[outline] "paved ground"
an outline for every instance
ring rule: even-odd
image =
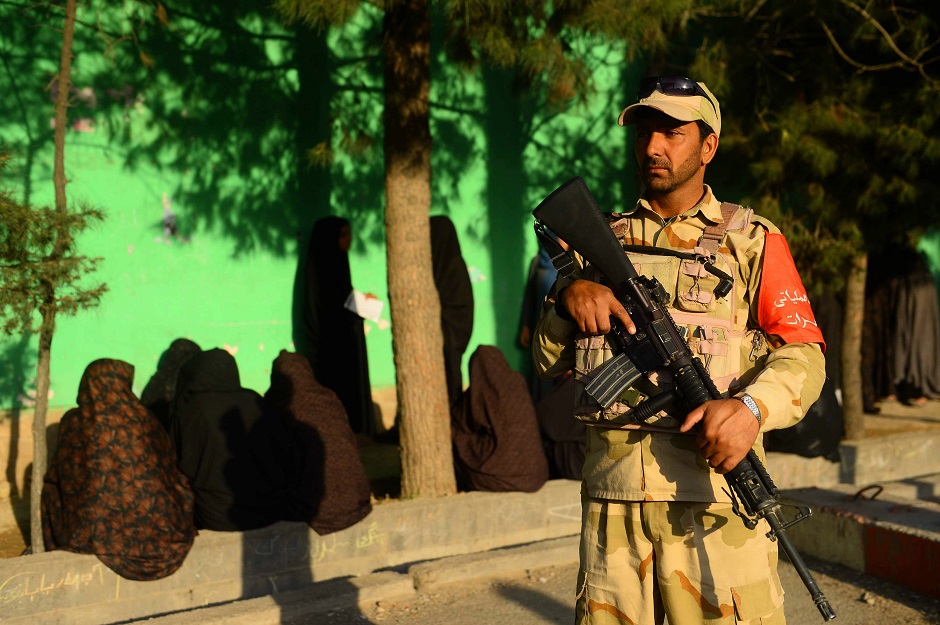
[[[571,624],[573,620],[574,591],[578,566],[571,565],[533,570],[518,576],[506,578],[486,578],[430,590],[407,600],[380,601],[364,607],[328,611],[290,621],[284,625],[349,625],[367,623],[379,625],[478,625],[524,623],[528,625]],[[835,565],[810,561],[813,573],[837,614],[837,622],[855,625],[935,625],[940,622],[940,601],[911,593],[900,587]],[[785,610],[788,623],[796,625],[810,625],[824,622],[803,587],[793,567],[784,561],[779,568],[786,594]]]
[[[442,579],[449,579],[448,566],[460,576],[459,580],[424,585],[415,593],[394,595],[396,586],[387,585],[388,594],[356,605],[353,594],[343,592],[341,581],[332,585],[336,593],[323,592],[325,583],[318,589],[292,591],[277,597],[268,597],[149,620],[133,621],[151,625],[355,625],[366,623],[377,625],[500,625],[508,623],[523,623],[530,625],[569,624],[573,622],[577,566],[575,562],[520,570],[512,567],[511,557],[497,551],[476,560],[479,575],[467,569],[462,558],[446,558],[431,564]],[[919,595],[897,585],[835,565],[808,558],[807,564],[837,615],[837,622],[859,625],[937,625],[940,621],[940,600]],[[782,561],[779,570],[786,594],[785,610],[788,622],[794,625],[810,625],[824,622],[789,562]],[[367,586],[368,581],[360,580],[360,585]]]
[[[882,401],[875,405],[881,411],[876,414],[865,414],[865,438],[871,438],[901,432],[909,432],[927,430],[940,428],[940,399],[933,399],[920,406],[906,404],[896,401]]]

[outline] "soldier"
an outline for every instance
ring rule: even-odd
[[[652,380],[642,379],[607,410],[601,410],[581,392],[592,371],[613,355],[607,337],[613,316],[633,334],[636,329],[625,309],[589,264],[574,276],[558,278],[533,340],[533,357],[539,374],[548,379],[574,369],[577,384],[575,416],[589,423],[602,423],[607,427],[589,427],[583,475],[581,557],[577,605],[577,624],[662,624],[666,616],[672,624],[784,623],[783,593],[776,571],[777,545],[768,539],[766,520],[750,531],[734,513],[723,474],[735,467],[752,447],[763,459],[762,432],[796,424],[819,394],[824,381],[824,343],[785,240],[773,224],[741,206],[720,202],[704,182],[704,170],[716,155],[721,127],[720,104],[704,84],[682,77],[655,77],[642,80],[635,103],[622,111],[618,124],[636,127],[635,154],[645,189],[632,212],[611,215],[611,226],[640,274],[656,277],[669,292],[669,310],[694,353],[703,361],[723,398],[707,402],[688,413],[662,413],[641,424],[617,424],[616,417],[650,396]],[[730,294],[718,298],[712,293],[719,279],[706,269],[708,263],[734,278]],[[647,254],[637,247],[660,248]],[[655,382],[669,385],[662,375]]]

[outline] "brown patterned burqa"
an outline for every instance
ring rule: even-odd
[[[547,458],[543,449],[536,415],[525,378],[519,373],[511,369],[503,354],[496,347],[480,345],[474,352],[469,361],[469,386],[452,412],[452,431],[455,467],[458,485],[461,490],[534,492],[540,488],[548,478],[549,472]]]
[[[301,355],[282,350],[273,363],[271,385],[264,398],[273,410],[283,415],[297,448],[300,469],[299,482],[289,498],[289,520],[304,521],[321,536],[354,525],[371,512],[370,486],[366,472],[360,457],[355,435],[351,428],[342,404],[335,393],[317,382],[307,359]]]
[[[175,457],[169,436],[157,420],[139,401],[132,391],[133,367],[122,361],[103,359],[88,364],[80,384],[77,406],[63,416],[59,428],[58,445],[45,478],[41,501],[44,541],[47,548],[95,555],[107,566],[122,577],[135,580],[155,580],[171,575],[181,566],[192,545],[196,532],[193,522],[193,494],[186,479],[175,467]]]

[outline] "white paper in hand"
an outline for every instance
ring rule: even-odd
[[[359,290],[353,289],[350,293],[345,302],[345,307],[363,318],[378,323],[384,305],[382,301],[372,296],[368,296]]]

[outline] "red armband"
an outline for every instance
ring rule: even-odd
[[[782,234],[766,233],[761,278],[758,297],[758,324],[768,334],[779,336],[786,343],[818,343],[825,352],[825,342],[816,322],[810,303],[785,238]]]

